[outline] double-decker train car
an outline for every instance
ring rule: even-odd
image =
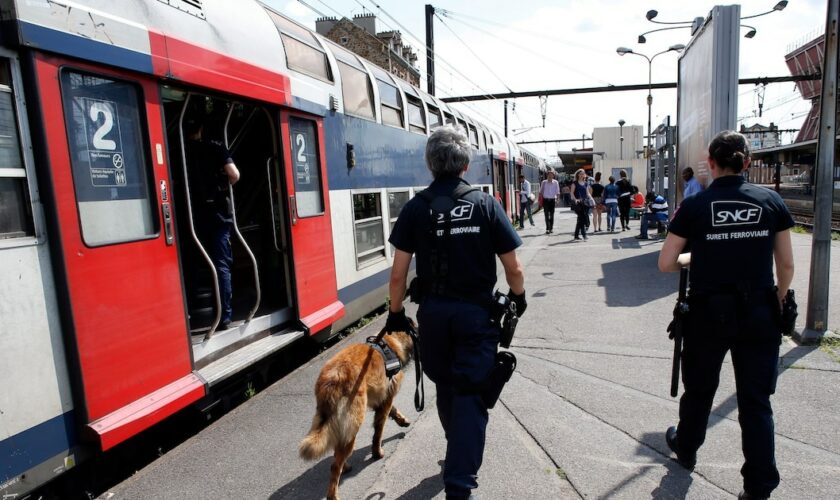
[[[464,128],[475,150],[466,180],[496,195],[512,217],[516,215],[516,172],[538,180],[542,168],[497,132],[256,1],[192,0],[110,1],[0,0],[0,369],[0,495],[7,499],[26,494],[91,455],[113,447],[181,409],[212,397],[222,384],[304,336],[324,339],[384,303],[392,251],[386,240],[401,207],[431,179],[422,159],[426,136],[436,127],[449,122]],[[242,174],[231,191],[234,215],[232,275],[234,326],[221,331],[218,275],[197,232],[193,202],[202,182],[185,147],[185,124],[199,122],[207,136],[225,144]]]

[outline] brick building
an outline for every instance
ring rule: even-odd
[[[768,127],[760,124],[755,124],[748,127],[741,125],[739,132],[746,137],[751,150],[757,150],[776,147],[780,145],[780,139],[778,127],[772,121]]]
[[[397,76],[419,87],[420,83],[420,70],[415,67],[418,57],[414,50],[409,46],[403,44],[401,32],[397,31],[376,32],[376,16],[372,14],[354,15],[353,20],[345,18],[338,19],[334,17],[320,18],[316,20],[316,32],[368,60]]]

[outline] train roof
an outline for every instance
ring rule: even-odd
[[[328,53],[334,67],[339,46],[256,0],[168,0],[146,1],[80,0],[57,2],[49,0],[0,0],[0,10],[4,21],[13,21],[16,30],[14,40],[21,45],[202,86],[210,84],[234,92],[245,82],[258,89],[249,96],[290,106],[299,93],[304,99],[315,95],[326,110],[329,91],[336,91],[337,82],[315,81],[306,75],[299,76],[287,66],[286,53],[280,31],[323,48]],[[496,129],[447,104],[394,75],[390,75],[404,91],[493,135],[496,149],[503,144],[515,159],[521,159],[520,148]],[[361,57],[369,67],[375,65]]]

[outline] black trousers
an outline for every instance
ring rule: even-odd
[[[574,233],[574,237],[577,238],[581,237],[586,238],[587,236],[586,231],[589,224],[589,208],[579,201],[574,207],[577,217]]]
[[[629,227],[629,217],[631,206],[631,198],[628,194],[628,196],[620,197],[618,199],[618,205],[622,229]]]
[[[556,201],[555,199],[543,199],[543,209],[545,218],[546,226],[546,231],[552,231],[554,222],[554,216]]]
[[[682,357],[682,376],[684,391],[680,401],[678,433],[679,447],[688,454],[696,452],[704,442],[708,420],[726,352],[730,352],[735,376],[739,423],[742,435],[742,449],[745,461],[741,469],[745,491],[757,497],[769,497],[780,481],[774,455],[774,424],[770,397],[775,391],[778,369],[779,346],[781,337],[773,305],[750,305],[743,318],[734,318],[715,304],[692,304],[689,321],[690,326],[685,335]],[[727,324],[715,324],[716,319],[728,316],[732,320]]]

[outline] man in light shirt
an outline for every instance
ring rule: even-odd
[[[555,172],[552,170],[548,170],[548,178],[542,181],[540,188],[540,194],[543,199],[543,207],[546,223],[546,234],[551,234],[553,231],[554,215],[557,199],[560,194],[560,187],[558,181],[555,180]]]
[[[704,189],[703,188],[699,181],[694,177],[694,173],[692,167],[687,167],[683,169],[682,174],[683,179],[685,182],[683,193],[683,200],[690,197],[700,192]]]
[[[520,229],[524,229],[525,225],[525,214],[527,210],[527,216],[532,227],[535,225],[533,221],[532,214],[531,186],[529,181],[524,176],[520,174],[519,178],[520,184],[520,223],[519,225]]]

